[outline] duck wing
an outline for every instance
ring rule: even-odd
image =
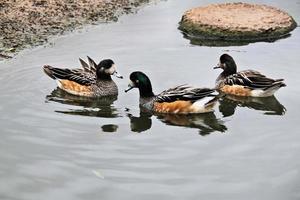
[[[95,83],[96,83],[96,75],[92,73],[88,72],[83,69],[75,69],[61,68],[57,68],[47,65],[46,64],[43,68],[45,73],[50,77],[53,79],[60,79],[73,81],[79,84],[84,85],[91,85]]]
[[[84,71],[92,74],[95,74],[96,77],[96,68],[97,64],[95,63],[93,59],[92,59],[88,56],[87,56],[89,64],[88,64],[83,60],[80,58],[79,59],[80,62]]]
[[[178,100],[191,101],[193,102],[208,96],[216,96],[215,94],[211,94],[215,91],[214,89],[204,88],[197,88],[186,85],[180,85],[175,87],[174,87],[164,91],[157,95],[155,101],[158,102],[173,102]]]
[[[79,60],[82,66],[82,68],[73,69],[63,68],[57,68],[47,65],[44,66],[44,72],[49,76],[54,79],[70,80],[82,85],[91,85],[95,83],[96,83],[96,66],[97,66],[93,59],[87,56],[88,60],[89,64],[88,64],[83,60],[80,57]]]
[[[283,82],[284,79],[275,79],[269,78],[257,71],[251,70],[245,70],[229,76],[224,80],[225,84],[230,85],[240,85],[253,89],[266,89],[276,85],[286,86],[285,85]]]

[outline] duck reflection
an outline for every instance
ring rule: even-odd
[[[165,114],[157,114],[156,117],[162,122],[168,125],[186,127],[199,129],[199,134],[203,136],[204,136],[216,131],[219,132],[225,132],[227,129],[225,125],[223,124],[224,122],[216,118],[215,114],[213,113],[208,113],[206,114],[195,114],[187,115]],[[134,132],[142,132],[147,130],[151,128],[152,122],[152,113],[141,111],[139,117],[136,117],[131,114],[126,115],[129,117],[130,121],[131,130]]]
[[[106,124],[102,126],[101,127],[102,131],[105,132],[116,132],[118,128],[118,126],[114,124]]]
[[[245,107],[256,110],[263,111],[265,112],[262,112],[266,115],[284,115],[286,111],[285,107],[273,96],[263,98],[247,97],[243,97],[228,95],[226,95],[219,99],[219,103],[220,103],[219,107],[219,111],[222,113],[223,117],[226,117],[231,116],[234,114],[237,107]]]
[[[145,131],[151,128],[152,124],[152,119],[151,121],[152,114],[148,112],[142,112],[141,110],[139,117],[133,116],[132,114],[128,113],[127,116],[130,120],[130,125],[131,131],[140,133],[141,132]]]
[[[117,100],[117,96],[101,97],[96,98],[84,97],[76,96],[68,93],[58,88],[54,90],[53,90],[51,94],[46,96],[46,101],[51,101],[69,105],[75,106],[79,107],[77,109],[59,110],[55,111],[55,112],[73,115],[91,116],[96,117],[112,118],[117,117],[119,116],[117,110],[112,106],[113,102]]]
[[[227,128],[222,120],[217,119],[216,115],[213,113],[207,113],[203,114],[199,114],[183,115],[161,114],[157,116],[158,119],[164,123],[168,125],[176,126],[180,126],[199,129],[199,134],[203,136],[207,135],[214,132],[224,132],[228,129]]]

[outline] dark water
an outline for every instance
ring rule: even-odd
[[[260,42],[244,46],[222,47],[204,47],[190,44],[177,29],[177,24],[184,10],[197,5],[204,5],[212,1],[192,1],[170,0],[151,4],[140,10],[137,14],[124,16],[116,23],[95,26],[53,40],[51,45],[37,48],[23,52],[14,59],[0,63],[0,125],[1,129],[0,152],[0,199],[20,199],[24,200],[43,199],[71,199],[209,199],[300,199],[300,167],[299,94],[300,32],[299,28],[293,31],[291,37],[271,43]],[[264,99],[232,98],[221,99],[215,113],[202,115],[184,116],[165,115],[155,116],[140,111],[138,104],[138,92],[133,90],[126,95],[123,91],[127,85],[128,80],[116,80],[121,92],[117,99],[101,99],[94,101],[84,98],[78,98],[57,90],[54,82],[43,74],[41,67],[45,64],[64,67],[79,66],[78,58],[88,55],[98,61],[104,58],[112,58],[117,65],[120,73],[127,78],[131,71],[140,70],[148,74],[157,93],[174,85],[188,83],[195,85],[213,87],[216,76],[221,72],[211,69],[218,61],[218,57],[225,52],[232,54],[241,69],[253,68],[275,78],[285,78],[287,87],[283,88],[273,97]],[[300,25],[300,0],[288,1],[276,1],[254,1],[279,7],[290,13]]]

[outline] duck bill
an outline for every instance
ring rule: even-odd
[[[123,76],[121,75],[116,71],[111,75],[113,75],[118,78],[123,79]]]
[[[219,63],[214,67],[212,68],[214,69],[223,68],[223,64]]]
[[[135,87],[135,85],[131,80],[128,85],[128,87],[125,91],[126,93]]]
[[[125,94],[126,93],[135,87],[131,86],[127,86],[129,87],[125,90]]]

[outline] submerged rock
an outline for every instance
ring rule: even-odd
[[[297,24],[291,16],[285,12],[279,9],[270,6],[244,3],[227,3],[223,4],[211,4],[207,6],[194,8],[185,12],[179,24],[179,28],[186,36],[199,38],[207,40],[239,41],[253,41],[272,40],[284,37],[291,31],[296,28]]]

